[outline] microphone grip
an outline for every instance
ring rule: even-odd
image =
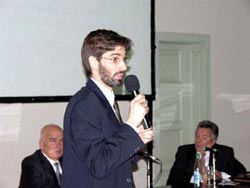
[[[144,129],[146,129],[150,128],[145,117],[144,116],[142,124]]]
[[[142,124],[144,129],[147,129],[151,127],[148,125],[147,115],[147,113],[143,119]],[[134,90],[131,92],[134,97],[136,97],[139,93],[139,91],[138,90]]]
[[[134,90],[130,93],[135,97],[139,94],[139,91],[138,90]]]

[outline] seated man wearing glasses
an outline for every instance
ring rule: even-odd
[[[242,173],[246,173],[246,169],[235,157],[233,148],[227,146],[221,145],[216,143],[219,133],[219,129],[217,125],[210,121],[207,120],[199,122],[199,123],[196,129],[195,138],[195,143],[193,144],[180,146],[177,151],[175,161],[172,167],[167,181],[167,185],[170,185],[174,188],[189,188],[193,187],[193,176],[195,157],[196,152],[200,152],[202,155],[202,160],[203,169],[207,169],[207,166],[212,166],[212,150],[215,155],[216,179],[218,180],[227,179],[232,176],[236,176]],[[203,179],[205,185],[207,182],[207,178],[204,174]]]

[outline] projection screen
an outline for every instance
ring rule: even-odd
[[[151,27],[150,23],[151,17],[151,7],[150,0],[93,0],[89,1],[75,0],[70,1],[54,0],[37,1],[31,0],[19,1],[21,0],[9,0],[0,2],[0,62],[1,66],[0,71],[0,98],[7,97],[22,97],[71,96],[82,87],[85,85],[86,78],[83,71],[81,64],[80,52],[83,39],[90,31],[97,29],[110,29],[115,31],[132,39],[134,43],[133,50],[133,55],[130,61],[128,74],[136,74],[141,84],[141,92],[149,95],[152,93],[151,82]],[[117,94],[126,95],[124,87]]]

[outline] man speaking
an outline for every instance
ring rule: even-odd
[[[81,53],[83,66],[88,79],[86,85],[71,98],[66,110],[64,120],[64,144],[63,167],[64,171],[62,179],[62,188],[99,188],[103,187],[108,188],[130,188],[134,186],[131,165],[134,155],[148,143],[153,140],[153,132],[152,128],[144,129],[142,125],[142,121],[149,110],[145,96],[141,94],[137,95],[131,102],[127,121],[122,121],[116,104],[113,88],[121,86],[127,69],[127,60],[128,53],[131,49],[132,41],[129,39],[111,30],[100,29],[90,32],[84,40]]]

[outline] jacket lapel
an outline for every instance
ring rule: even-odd
[[[52,178],[54,183],[59,186],[56,176],[55,172],[52,166],[45,156],[42,154],[41,150],[38,151],[40,151],[39,154],[42,166],[44,170],[44,172],[49,172],[49,174],[46,174]]]
[[[114,123],[115,121],[118,127],[120,124],[113,110],[108,101],[102,92],[97,86],[91,79],[88,79],[87,84],[86,82],[86,87],[88,87],[92,92],[96,94],[96,95],[100,100],[103,105],[107,111],[107,115]]]

